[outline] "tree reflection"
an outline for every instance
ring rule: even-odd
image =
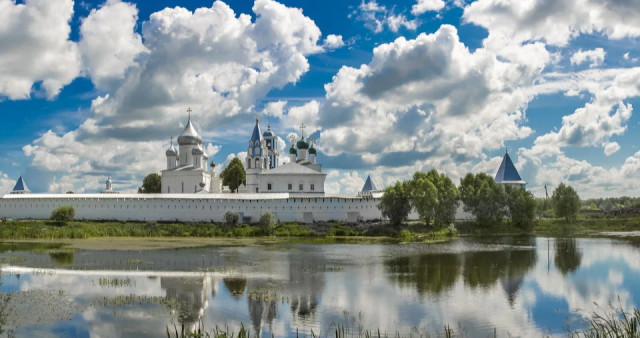
[[[556,266],[560,272],[564,275],[574,272],[579,267],[581,263],[582,253],[578,247],[577,242],[575,238],[557,238],[555,241],[555,254],[554,261]]]
[[[244,293],[245,287],[246,289],[247,280],[246,278],[234,277],[230,277],[228,278],[223,278],[223,282],[228,291],[231,293],[234,298],[239,299]]]
[[[410,286],[415,288],[421,296],[426,293],[433,293],[438,294],[445,290],[450,288],[455,282],[459,274],[461,264],[460,259],[458,254],[444,253],[439,254],[424,254],[412,256],[395,258],[385,262],[385,269],[390,280],[404,287]]]
[[[49,255],[52,261],[59,265],[64,266],[70,265],[72,264],[74,259],[74,255],[73,251],[57,251],[55,252],[50,252]]]

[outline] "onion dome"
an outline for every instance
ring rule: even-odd
[[[292,154],[297,154],[297,150],[293,146],[293,144],[289,150],[289,153]]]
[[[309,147],[308,143],[305,140],[303,136],[296,144],[298,149],[308,149]]]
[[[193,126],[191,122],[190,117],[184,130],[178,138],[177,141],[180,146],[185,145],[198,145],[203,143],[201,138]]]
[[[311,154],[315,155],[316,153],[316,151],[314,147],[312,146],[311,146],[308,151],[310,155]]]
[[[197,146],[192,149],[191,153],[195,156],[201,156],[205,154],[204,151],[200,145],[198,144]]]
[[[177,156],[177,151],[173,145],[172,143],[171,145],[166,151],[166,156]]]
[[[270,124],[268,124],[268,130],[263,133],[263,137],[273,137],[274,135],[275,134],[271,131],[270,126]]]

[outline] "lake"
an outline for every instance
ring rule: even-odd
[[[177,249],[137,250],[101,250],[71,249],[52,244],[1,243],[2,278],[0,308],[5,330],[12,328],[17,336],[166,337],[166,328],[194,327],[202,322],[209,332],[215,325],[237,332],[242,324],[254,334],[282,336],[324,334],[340,325],[353,332],[369,329],[392,335],[440,335],[446,325],[468,336],[521,336],[566,335],[567,330],[585,328],[585,320],[593,313],[609,309],[609,304],[626,309],[638,308],[640,300],[640,246],[623,240],[604,238],[559,239],[498,237],[494,238],[463,238],[441,244],[348,244],[277,243],[253,246],[223,246]]]

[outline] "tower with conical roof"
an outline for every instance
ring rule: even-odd
[[[21,174],[15,185],[13,189],[10,193],[13,194],[26,194],[30,193],[30,191],[25,181],[22,176]]]
[[[246,188],[248,193],[259,193],[259,183],[258,174],[270,169],[270,165],[269,150],[266,145],[266,142],[260,130],[259,119],[256,118],[254,127],[251,138],[248,145],[247,156],[245,164],[246,176]]]
[[[526,186],[526,181],[522,180],[509,155],[507,151],[506,151],[500,166],[495,176],[496,183],[522,188],[524,189]]]

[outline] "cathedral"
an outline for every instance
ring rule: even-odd
[[[321,169],[321,165],[317,163],[313,136],[305,140],[304,125],[301,125],[301,134],[299,139],[292,137],[288,158],[281,159],[278,147],[278,138],[272,130],[269,123],[266,131],[262,132],[257,117],[248,144],[247,155],[243,164],[246,174],[246,185],[239,187],[238,192],[251,194],[260,193],[282,193],[324,195],[324,186],[326,175]],[[214,171],[207,166],[208,156],[203,147],[203,141],[193,125],[190,116],[184,129],[177,139],[178,149],[173,146],[173,138],[170,147],[166,150],[167,168],[162,171],[162,194],[183,193],[221,193],[229,191],[227,187],[223,187],[220,178],[214,176]],[[211,168],[215,167],[212,161]]]

